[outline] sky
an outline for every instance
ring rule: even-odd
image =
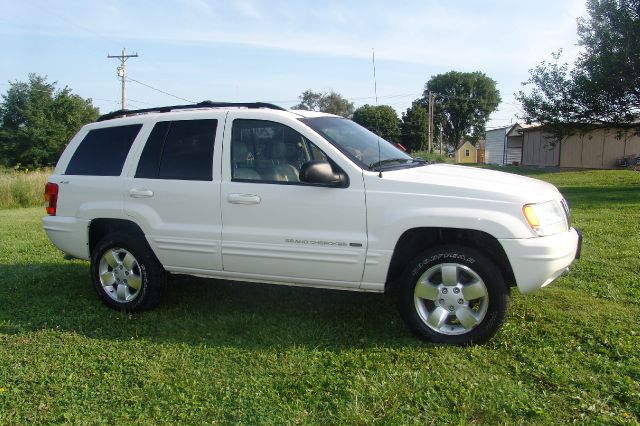
[[[117,75],[118,60],[106,56],[120,54],[123,48],[140,56],[126,61],[127,85],[127,108],[145,108],[206,100],[242,102],[261,101],[292,107],[304,90],[336,91],[357,105],[376,104],[372,55],[374,51],[378,105],[390,105],[400,114],[421,96],[429,77],[450,71],[481,71],[495,80],[503,101],[487,123],[489,128],[511,125],[522,112],[513,94],[523,89],[522,83],[528,79],[529,70],[562,48],[561,61],[571,63],[580,52],[576,42],[576,19],[586,15],[585,0],[482,0],[351,1],[261,0],[102,0],[0,0],[0,93],[5,93],[11,81],[26,81],[29,73],[37,73],[85,98],[91,98],[102,114],[120,108],[121,85]]]

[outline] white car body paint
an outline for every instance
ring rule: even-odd
[[[59,185],[57,215],[43,217],[44,229],[53,243],[65,253],[78,258],[89,259],[89,226],[94,219],[119,219],[132,221],[142,230],[150,246],[168,272],[245,281],[379,292],[384,291],[392,256],[397,243],[404,233],[416,228],[448,228],[479,231],[494,237],[504,249],[521,293],[529,293],[552,282],[574,261],[578,247],[578,233],[572,228],[553,236],[539,237],[526,222],[521,209],[526,204],[563,199],[555,186],[534,179],[494,171],[451,165],[428,165],[379,173],[362,169],[338,149],[302,122],[299,117],[321,117],[327,114],[263,109],[215,108],[162,113],[151,113],[88,124],[74,137],[61,157],[49,181]],[[274,121],[294,129],[318,147],[348,176],[349,186],[345,188],[320,187],[232,181],[231,176],[231,125],[237,118]],[[136,166],[151,130],[159,120],[218,119],[214,150],[212,181],[185,181],[135,178]],[[143,124],[130,150],[120,176],[70,176],[64,174],[70,159],[81,140],[89,130],[125,124]]]

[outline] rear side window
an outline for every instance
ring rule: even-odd
[[[157,178],[158,174],[158,170],[162,153],[162,148],[169,128],[170,122],[158,122],[154,127],[146,143],[140,158],[136,172],[135,177],[140,178]]]
[[[75,151],[67,167],[65,175],[117,176],[121,174],[124,163],[132,144],[140,130],[142,126],[140,123],[135,125],[119,126],[92,130],[88,132]]]
[[[188,120],[160,122],[155,125],[145,146],[139,162],[135,177],[139,178],[189,180],[212,180],[213,151],[217,125],[217,120],[212,119],[204,120]]]

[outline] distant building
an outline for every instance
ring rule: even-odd
[[[480,164],[485,164],[485,150],[486,152],[485,145],[485,140],[480,140],[476,143],[477,153],[477,163]]]
[[[617,161],[623,157],[632,157],[640,155],[640,124],[638,128],[625,130],[624,129],[606,128],[595,129],[583,134],[578,132],[559,143],[551,143],[550,135],[544,131],[540,125],[522,129],[523,139],[522,164],[530,166],[549,167],[578,168],[611,169],[617,167]]]
[[[485,163],[497,165],[516,165],[522,163],[522,153],[524,137],[522,133],[522,130],[532,126],[520,123],[516,124],[489,130],[486,133]]]
[[[477,163],[477,149],[475,145],[468,141],[461,141],[456,149],[455,154],[455,163]]]

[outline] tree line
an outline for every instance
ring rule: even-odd
[[[54,165],[68,142],[82,125],[96,120],[99,115],[98,109],[93,106],[91,99],[84,99],[74,93],[67,87],[56,89],[57,82],[48,82],[46,77],[30,74],[26,82],[12,82],[0,105],[0,165],[12,167],[18,165],[31,168]],[[480,72],[463,73],[454,71],[433,77],[425,84],[425,94],[433,90],[436,94],[436,102],[434,134],[442,132],[446,142],[451,143],[465,137],[475,140],[484,133],[484,127],[490,113],[495,110],[500,100],[495,81]],[[400,119],[393,107],[386,105],[365,105],[356,109],[353,103],[334,91],[324,93],[307,90],[300,95],[300,103],[291,108],[326,112],[350,118],[391,142],[401,143],[411,150],[422,150],[426,148],[428,117],[428,105],[425,97],[416,99]]]
[[[529,90],[522,90],[514,95],[524,111],[518,118],[528,124],[536,123],[544,127],[551,143],[558,143],[576,132],[587,132],[595,128],[613,128],[619,131],[632,129],[634,133],[640,134],[640,0],[586,0],[587,15],[577,20],[577,43],[582,49],[572,65],[560,62],[561,50],[552,54],[552,61],[544,61],[529,71],[529,79],[521,83]],[[453,71],[430,78],[426,84],[423,96],[417,100],[397,120],[392,107],[385,105],[376,106],[366,105],[354,110],[353,105],[343,99],[339,108],[331,110],[339,95],[330,92],[331,104],[307,103],[309,96],[318,98],[324,94],[308,91],[303,93],[299,106],[304,109],[327,110],[353,119],[388,140],[401,143],[411,149],[422,149],[426,146],[428,115],[428,91],[435,94],[435,110],[434,131],[437,137],[442,133],[446,144],[455,145],[462,140],[475,141],[484,136],[486,123],[490,114],[496,109],[500,101],[500,95],[495,86],[495,81],[480,72],[460,72]]]
[[[577,132],[585,133],[596,127],[606,127],[618,129],[633,128],[637,129],[640,112],[640,0],[588,0],[586,4],[588,16],[579,18],[577,27],[578,45],[582,50],[572,65],[560,62],[562,50],[552,54],[552,61],[544,61],[530,71],[530,78],[522,85],[530,87],[529,91],[520,91],[516,96],[524,111],[522,119],[529,123],[534,122],[541,124],[552,137],[552,142],[560,142],[568,136]]]
[[[75,94],[66,86],[60,89],[56,88],[57,82],[47,82],[47,78],[30,73],[27,82],[10,82],[10,87],[4,95],[0,108],[0,164],[8,167],[21,166],[34,168],[54,165],[68,142],[84,124],[94,121],[98,118],[98,109],[93,107],[91,99],[85,99]]]
[[[574,64],[560,63],[561,52],[554,53],[552,62],[545,61],[530,71],[530,78],[522,84],[530,89],[515,94],[524,112],[519,118],[528,123],[540,123],[558,142],[574,132],[604,126],[620,128],[637,127],[640,113],[640,0],[587,0],[588,16],[578,19],[578,44],[582,49]],[[390,105],[365,105],[356,109],[353,103],[334,91],[324,92],[304,91],[299,97],[300,102],[292,108],[327,112],[350,118],[389,141],[401,143],[410,150],[425,150],[427,143],[429,91],[432,95],[435,139],[442,136],[445,144],[454,146],[462,140],[475,141],[484,137],[486,125],[491,113],[496,110],[501,100],[495,81],[480,71],[472,72],[452,71],[430,77],[424,86],[423,96],[417,99],[399,116]],[[69,87],[57,88],[57,83],[35,74],[30,74],[26,82],[12,81],[0,104],[0,165],[37,167],[53,165],[70,139],[82,125],[96,120],[99,113],[90,100],[74,94]]]
[[[496,87],[496,81],[479,71],[473,72],[452,71],[431,77],[424,87],[423,96],[413,101],[410,107],[398,117],[397,112],[390,105],[365,105],[355,109],[352,102],[333,91],[323,93],[307,90],[300,95],[300,103],[291,108],[326,112],[349,118],[389,141],[401,144],[411,151],[423,151],[427,149],[429,118],[429,92],[433,93],[434,114],[432,134],[436,137],[441,136],[446,145],[454,146],[462,140],[476,141],[484,136],[486,124],[491,113],[496,110],[501,100],[500,94]]]

